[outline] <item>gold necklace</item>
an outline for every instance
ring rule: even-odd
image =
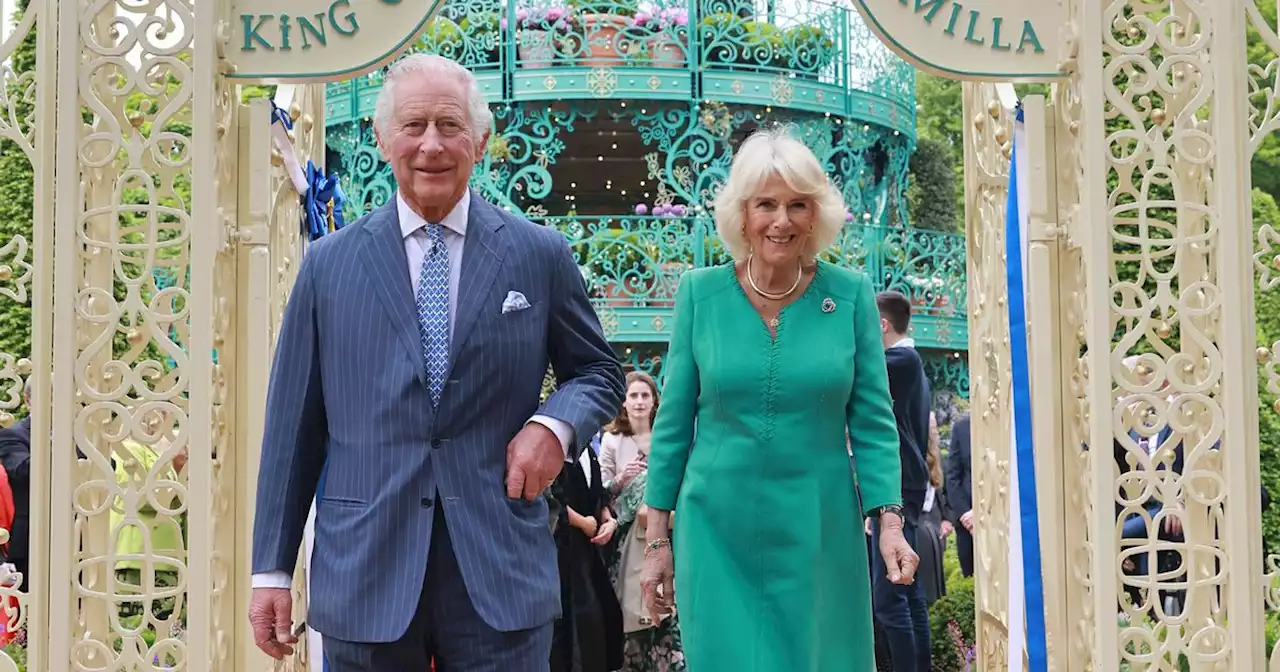
[[[772,293],[766,292],[759,288],[754,279],[752,269],[752,262],[754,257],[753,253],[748,256],[746,264],[746,270],[748,278],[748,284],[755,293],[764,298],[775,301],[778,301],[786,298],[793,294],[799,286],[803,277],[803,263],[798,258],[797,263],[797,276],[795,281],[789,289],[781,293]]]

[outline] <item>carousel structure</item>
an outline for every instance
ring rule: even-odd
[[[963,237],[947,222],[950,233],[913,227],[907,210],[908,166],[915,142],[915,70],[879,43],[852,8],[818,2],[769,2],[749,0],[580,0],[568,4],[546,0],[466,0],[448,3],[411,49],[456,59],[475,72],[496,116],[486,154],[472,185],[489,200],[562,232],[569,239],[607,334],[628,366],[661,376],[661,359],[670,330],[673,297],[684,270],[725,262],[708,205],[728,171],[734,147],[755,128],[782,124],[793,128],[824,162],[847,202],[846,227],[830,260],[866,270],[882,289],[902,290],[916,305],[912,334],[925,357],[935,391],[968,397],[965,256]],[[327,166],[340,177],[347,221],[391,199],[395,188],[389,165],[380,159],[371,122],[382,75],[376,72],[326,86]]]

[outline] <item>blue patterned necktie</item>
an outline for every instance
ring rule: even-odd
[[[425,229],[430,245],[423,258],[416,299],[428,386],[431,394],[433,406],[438,405],[447,373],[449,358],[449,262],[442,226],[438,224],[426,224]]]

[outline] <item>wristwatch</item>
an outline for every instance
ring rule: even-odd
[[[893,504],[873,508],[867,511],[867,517],[878,519],[886,513],[892,513],[896,515],[905,523],[904,509],[901,505]]]

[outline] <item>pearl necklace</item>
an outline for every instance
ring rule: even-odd
[[[803,277],[803,263],[797,259],[797,276],[792,286],[784,292],[780,293],[769,293],[759,288],[754,279],[752,268],[753,254],[749,254],[746,264],[746,269],[748,284],[755,293],[764,298],[776,301],[785,299],[795,292],[799,286]]]

